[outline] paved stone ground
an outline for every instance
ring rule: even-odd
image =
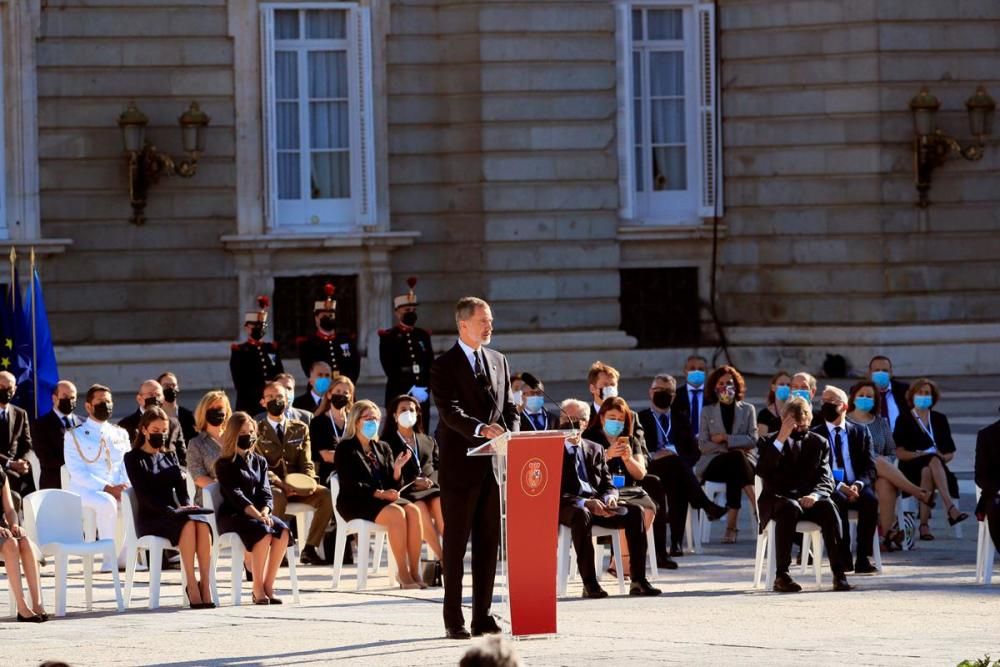
[[[1000,572],[992,590],[974,584],[976,523],[970,519],[960,541],[939,521],[934,523],[937,541],[920,543],[917,550],[886,555],[886,574],[852,579],[859,589],[849,593],[832,593],[828,569],[818,591],[811,576],[797,576],[806,589],[795,596],[750,590],[754,544],[742,531],[737,545],[709,544],[702,555],[685,555],[678,571],[662,573],[658,583],[666,593],[658,599],[614,597],[599,601],[579,600],[580,583],[570,583],[569,596],[559,602],[559,636],[518,642],[516,647],[528,665],[637,664],[680,664],[829,665],[843,663],[870,665],[953,665],[966,658],[1000,653]],[[77,571],[71,578],[69,615],[40,626],[4,623],[2,665],[33,665],[46,658],[61,658],[73,665],[168,665],[174,667],[201,665],[321,665],[343,660],[352,665],[455,665],[469,644],[442,639],[441,589],[414,592],[389,589],[385,576],[371,578],[368,593],[330,592],[329,566],[300,569],[301,604],[277,607],[229,606],[227,594],[218,610],[195,611],[180,608],[179,571],[166,572],[160,610],[146,611],[146,587],[137,584],[131,612],[115,614],[108,575],[99,576],[93,613],[83,609],[82,575]],[[353,568],[348,567],[341,590],[354,588]],[[52,577],[43,578],[50,602]],[[613,580],[604,579],[608,591],[616,591]],[[229,589],[223,573],[219,592]]]

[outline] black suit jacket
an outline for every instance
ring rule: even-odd
[[[521,411],[519,420],[520,426],[520,431],[553,430],[558,428],[559,418],[558,414],[546,411],[542,411],[545,418],[545,425],[543,429],[538,429],[528,417],[527,413]]]
[[[330,417],[324,414],[314,418],[309,424],[309,428],[312,459],[321,483],[325,483],[331,473],[335,472],[335,464],[325,462],[320,454],[321,450],[336,450],[338,433],[335,429]],[[342,429],[338,435],[343,436]]]
[[[194,415],[192,411],[182,406],[177,406],[177,415],[176,417],[182,428],[182,436],[186,443],[198,435],[196,427]]]
[[[697,441],[692,432],[688,414],[682,414],[677,412],[672,408],[670,412],[671,418],[671,428],[667,440],[676,447],[679,456],[693,467],[700,457],[700,452]],[[650,434],[646,443],[647,449],[651,452],[656,449],[659,441],[659,430],[652,409],[648,408],[638,412],[638,419],[643,431]]]
[[[441,463],[439,471],[440,484],[443,489],[479,487],[486,478],[493,479],[491,457],[467,457],[466,452],[485,443],[487,439],[474,435],[478,426],[497,422],[511,431],[519,431],[520,424],[512,397],[509,366],[504,355],[488,348],[481,348],[485,357],[489,382],[488,388],[480,385],[463,350],[457,343],[432,364],[430,388],[439,414],[439,422],[435,433],[440,451]]]
[[[176,453],[181,466],[186,466],[186,442],[183,435],[183,431],[179,421],[173,417],[168,417],[169,423],[167,437],[166,449],[172,448]],[[130,440],[134,443],[136,434],[141,420],[142,412],[138,408],[135,412],[118,422],[118,426],[124,429],[128,433]]]
[[[806,495],[815,494],[821,499],[830,497],[834,490],[834,483],[829,461],[830,449],[826,438],[810,430],[796,445],[789,439],[779,453],[774,444],[777,434],[773,434],[761,440],[758,449],[758,458],[756,474],[762,478],[763,486],[758,502],[761,532],[765,529],[772,516],[777,498],[787,498],[795,500]]]
[[[292,406],[297,409],[313,414],[318,407],[318,403],[313,398],[311,391],[307,390],[305,393],[300,395],[294,399]]]
[[[561,488],[561,504],[571,504],[580,499],[599,498],[606,502],[609,498],[618,496],[618,490],[613,486],[611,474],[604,455],[604,449],[601,445],[583,438],[580,445],[582,449],[587,476],[586,480],[594,490],[594,495],[585,495],[581,493],[576,466],[575,453],[564,448]]]
[[[863,486],[869,487],[873,484],[876,477],[876,470],[871,436],[868,428],[845,420],[844,428],[847,434],[852,468],[855,475],[855,481],[861,482]],[[829,440],[829,430],[825,421],[821,425],[814,427],[812,431]],[[831,444],[829,462],[832,468],[836,455]]]
[[[344,518],[349,521],[355,518],[374,519],[384,506],[389,505],[388,501],[375,498],[373,494],[377,490],[401,489],[401,481],[393,479],[393,453],[388,443],[373,440],[370,445],[378,463],[378,470],[374,469],[357,437],[343,440],[338,447],[335,462],[340,488],[337,500],[337,509]]]
[[[40,465],[40,485],[41,489],[54,488],[61,488],[61,474],[60,469],[64,462],[64,439],[66,428],[61,416],[54,411],[50,411],[31,424],[31,428],[33,449],[38,457]],[[75,428],[84,422],[74,414],[69,417],[71,425]]]
[[[403,468],[401,472],[401,484],[408,484],[418,477],[424,477],[436,483],[438,479],[439,455],[439,449],[435,439],[425,433],[415,433],[419,459],[411,458]],[[392,449],[393,457],[398,457],[407,447],[398,433],[382,434]]]
[[[890,379],[890,386],[892,393],[892,397],[898,408],[900,415],[904,413],[909,412],[910,408],[906,401],[906,393],[909,388],[910,384],[894,379]]]
[[[23,409],[12,404],[7,405],[8,416],[6,432],[0,433],[0,462],[5,468],[9,461],[23,459],[27,452],[32,449],[32,444],[27,412]]]
[[[909,408],[908,408],[905,412],[901,412],[897,420],[893,435],[897,448],[902,448],[913,452],[928,449],[935,445],[940,453],[945,454],[955,452],[956,446],[950,430],[949,422],[944,414],[931,410],[930,415],[930,422],[934,437],[933,441],[918,423]]]
[[[982,493],[976,509],[977,514],[982,514],[986,510],[988,502],[1000,493],[1000,420],[979,431],[977,435],[975,465],[975,482],[980,488]]]

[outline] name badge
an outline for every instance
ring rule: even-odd
[[[617,474],[612,476],[612,483],[615,488],[623,488],[625,485],[625,476],[623,475]]]
[[[833,477],[836,483],[840,483],[844,482],[844,477],[845,475],[843,470],[837,469],[833,469],[832,472]]]

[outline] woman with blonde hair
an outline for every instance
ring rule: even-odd
[[[195,427],[199,434],[189,441],[187,447],[187,463],[188,473],[192,478],[196,486],[194,502],[200,505],[202,501],[202,489],[215,482],[215,463],[222,451],[222,433],[232,412],[229,400],[225,392],[220,390],[214,390],[205,394],[199,402],[194,413]]]

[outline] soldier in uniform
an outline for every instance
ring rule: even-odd
[[[391,328],[379,330],[380,342],[380,361],[387,378],[385,393],[385,406],[399,395],[409,394],[420,401],[424,432],[429,432],[430,407],[428,386],[431,366],[434,360],[430,331],[415,327],[418,303],[414,290],[417,278],[411,277],[406,280],[409,287],[408,294],[395,297],[393,303],[397,324]]]
[[[242,343],[232,345],[230,368],[234,386],[237,394],[235,410],[254,414],[258,411],[265,383],[270,381],[284,371],[276,343],[262,341],[267,326],[269,301],[267,296],[258,296],[259,311],[246,313],[244,325],[249,338]]]
[[[355,343],[355,335],[336,329],[336,302],[333,298],[335,287],[328,283],[325,287],[326,299],[314,302],[314,315],[316,331],[309,335],[298,339],[299,356],[303,372],[308,376],[314,363],[318,361],[326,362],[330,366],[333,378],[339,375],[346,376],[356,383],[360,373],[360,358]]]
[[[116,539],[117,530],[118,506],[122,499],[122,492],[130,485],[123,463],[124,454],[131,449],[130,439],[126,431],[110,422],[113,409],[113,398],[109,388],[102,385],[92,385],[87,393],[85,407],[89,417],[83,424],[67,430],[64,437],[64,460],[71,479],[68,490],[80,495],[83,508],[93,509],[96,514],[96,526],[99,539]],[[115,567],[115,563],[102,563],[102,571],[108,572]],[[124,567],[124,550],[118,554],[118,568]]]

